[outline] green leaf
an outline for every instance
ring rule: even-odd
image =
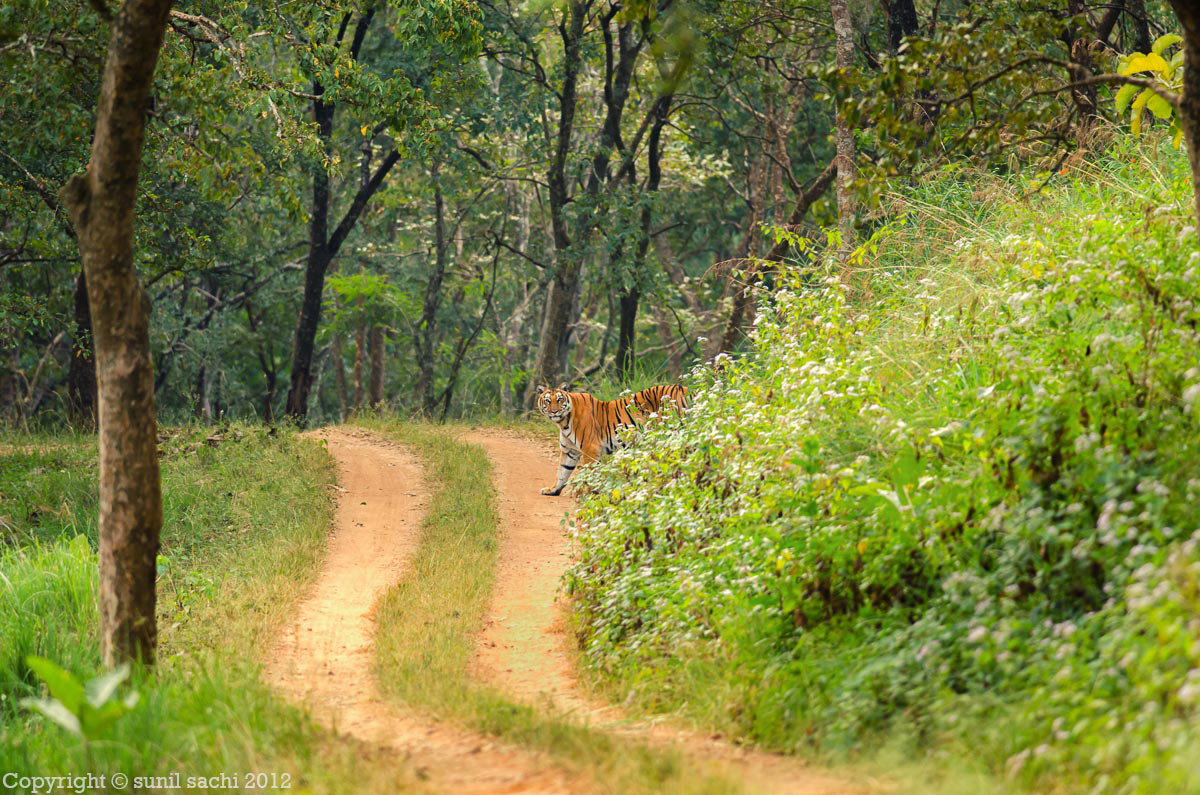
[[[1127,76],[1143,71],[1162,72],[1168,70],[1168,64],[1161,56],[1156,53],[1145,54],[1135,53],[1129,58],[1119,70],[1119,74]]]
[[[56,699],[44,699],[26,698],[21,700],[21,706],[38,712],[48,719],[70,732],[80,737],[84,736],[80,722],[76,715]]]
[[[101,735],[117,720],[128,712],[129,708],[122,701],[114,700],[104,704],[101,708],[87,710],[83,717],[83,733],[90,739],[95,739]]]
[[[47,686],[51,695],[73,714],[78,714],[84,701],[84,687],[71,673],[45,658],[30,654],[26,659],[27,665]]]
[[[1115,99],[1115,107],[1118,113],[1123,113],[1129,105],[1130,101],[1137,92],[1139,87],[1131,84],[1127,84],[1122,86],[1117,93]]]
[[[85,689],[86,697],[91,706],[98,709],[105,705],[109,700],[120,684],[128,678],[130,671],[129,663],[126,662],[107,674],[94,678],[88,682]]]
[[[1153,54],[1161,55],[1166,48],[1183,41],[1182,36],[1173,33],[1161,36],[1154,42],[1151,49]]]
[[[1144,89],[1135,100],[1132,106],[1131,113],[1131,132],[1135,134],[1139,133],[1141,129],[1141,121],[1144,109],[1150,97],[1155,95],[1151,89]]]
[[[1161,96],[1156,93],[1148,99],[1146,105],[1154,114],[1159,119],[1167,119],[1171,117],[1173,113],[1173,106]]]

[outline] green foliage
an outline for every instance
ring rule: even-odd
[[[589,492],[576,529],[582,552],[569,577],[586,661],[611,687],[652,707],[684,709],[720,726],[785,749],[861,750],[886,739],[915,749],[952,748],[979,765],[1039,789],[1051,778],[1111,792],[1198,791],[1189,760],[1197,744],[1199,645],[1194,641],[1198,612],[1200,465],[1194,450],[1200,424],[1198,251],[1186,230],[1191,191],[1184,160],[1172,152],[1147,175],[1132,148],[1126,145],[1023,204],[1010,201],[1031,183],[956,172],[889,198],[894,227],[851,275],[837,276],[823,264],[794,268],[764,301],[752,337],[752,357],[718,360],[716,370],[697,370],[694,410],[648,429],[639,444],[576,476]]]
[[[353,749],[336,742],[260,682],[258,661],[273,640],[288,608],[311,580],[325,543],[331,511],[328,489],[332,479],[327,453],[294,433],[231,425],[220,430],[165,429],[161,440],[165,510],[163,566],[159,583],[160,659],[155,671],[134,668],[129,686],[139,694],[137,708],[125,713],[126,699],[110,692],[120,681],[100,675],[95,544],[94,469],[84,464],[95,457],[94,437],[5,437],[0,448],[0,510],[11,522],[0,557],[0,769],[24,775],[122,772],[128,775],[165,775],[179,771],[235,773],[263,769],[289,774],[294,787],[317,792],[394,792],[397,770],[390,764],[366,764]],[[69,505],[71,510],[25,515],[27,490],[49,506]],[[66,742],[55,723],[75,724],[89,743]],[[20,705],[34,699],[55,716],[49,721]],[[42,699],[44,684],[61,709]]]
[[[1162,88],[1177,95],[1182,91],[1185,53],[1181,46],[1168,60],[1165,54],[1169,49],[1178,45],[1184,40],[1178,34],[1167,34],[1155,40],[1150,53],[1133,53],[1118,60],[1118,74],[1126,76],[1146,73]],[[1174,108],[1155,88],[1144,88],[1131,84],[1122,86],[1114,98],[1114,104],[1118,113],[1124,113],[1128,107],[1130,114],[1131,131],[1136,134],[1141,131],[1144,112],[1148,108],[1158,120],[1170,120],[1170,132],[1173,144],[1177,149],[1181,145],[1183,130]]]
[[[324,305],[331,318],[327,328],[328,333],[344,333],[361,325],[376,324],[391,325],[398,310],[411,304],[409,296],[399,290],[383,275],[361,271],[357,273],[334,276],[327,279],[326,286],[329,293]]]
[[[111,725],[136,706],[138,702],[138,693],[132,690],[122,699],[115,699],[117,688],[129,677],[130,669],[128,662],[83,684],[71,673],[45,658],[31,655],[26,660],[28,666],[48,688],[50,698],[22,698],[21,705],[38,713],[85,741],[93,741],[104,736]]]

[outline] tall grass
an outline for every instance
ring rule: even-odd
[[[30,775],[122,772],[131,777],[177,773],[196,776],[233,775],[262,772],[290,775],[293,788],[324,792],[394,792],[401,764],[366,760],[357,746],[334,738],[260,683],[258,661],[269,648],[280,619],[313,576],[322,554],[331,515],[332,466],[324,450],[292,433],[235,425],[222,429],[172,429],[163,441],[164,530],[159,582],[160,664],[154,672],[136,671],[131,685],[141,696],[139,705],[88,751],[62,730],[18,706],[19,698],[38,694],[42,687],[23,662],[30,653],[50,658],[85,680],[99,671],[96,594],[94,440],[88,437],[14,436],[0,439],[0,511],[7,517],[9,546],[0,555],[0,770]]]

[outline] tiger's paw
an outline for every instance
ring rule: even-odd
[[[557,496],[561,493],[561,489],[554,487],[541,488],[540,492],[542,495],[551,496]]]

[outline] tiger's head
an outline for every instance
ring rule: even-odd
[[[568,385],[564,383],[557,390],[544,386],[537,386],[536,404],[539,411],[547,418],[560,425],[569,419],[572,409],[570,397],[566,389]]]

